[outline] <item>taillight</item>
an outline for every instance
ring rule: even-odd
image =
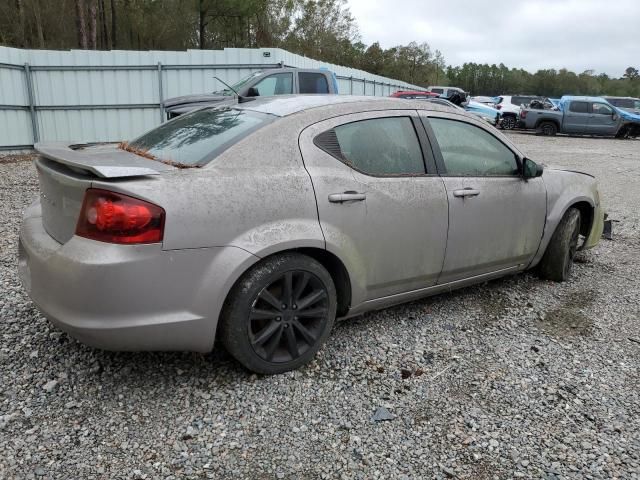
[[[165,212],[161,207],[142,200],[118,193],[100,189],[87,189],[85,195],[76,230],[76,235],[91,239],[110,243],[127,244],[156,243],[162,241],[164,228]]]
[[[527,115],[527,113],[523,108],[520,112],[520,117],[521,119],[525,119]]]
[[[496,105],[496,109],[501,110],[502,106],[503,105],[498,105],[500,104]]]

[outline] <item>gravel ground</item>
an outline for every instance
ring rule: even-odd
[[[328,344],[309,367],[281,376],[262,377],[246,373],[223,352],[204,355],[173,353],[109,353],[85,347],[49,325],[22,291],[16,272],[16,244],[21,212],[37,193],[37,181],[30,161],[0,161],[0,423],[0,478],[248,478],[252,479],[381,478],[640,478],[640,283],[637,273],[640,268],[640,141],[563,137],[545,138],[513,133],[512,138],[533,158],[582,168],[598,176],[606,206],[615,223],[615,241],[603,241],[595,250],[582,254],[570,282],[559,284],[541,281],[527,274],[373,313],[337,325]],[[378,407],[386,407],[392,419],[375,423],[371,418]]]

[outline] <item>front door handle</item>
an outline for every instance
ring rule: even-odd
[[[472,197],[480,195],[480,191],[469,187],[463,189],[455,190],[453,192],[454,197]]]
[[[329,202],[334,203],[341,203],[353,201],[362,201],[366,199],[366,193],[360,193],[353,191],[345,191],[347,192],[329,194],[328,198]]]

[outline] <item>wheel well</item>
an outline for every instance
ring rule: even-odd
[[[557,130],[561,129],[560,128],[559,124],[556,120],[548,119],[542,119],[538,121],[535,128],[539,128],[543,123],[551,123],[555,125]]]
[[[351,281],[347,269],[339,258],[333,254],[325,250],[317,248],[300,248],[292,250],[306,255],[313,258],[324,266],[332,277],[336,288],[337,298],[337,316],[339,317],[347,314],[351,301]]]
[[[588,202],[582,201],[571,205],[570,209],[571,208],[576,208],[580,212],[581,220],[581,224],[580,233],[585,237],[589,235],[591,228],[593,220],[593,208]]]

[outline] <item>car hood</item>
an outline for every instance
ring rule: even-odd
[[[176,97],[165,100],[163,103],[164,109],[171,109],[174,107],[178,107],[188,105],[199,104],[201,103],[206,104],[225,101],[234,99],[234,96],[212,93],[210,94],[196,94]]]
[[[636,123],[640,123],[640,113],[639,113],[634,110],[629,110],[616,107],[614,107],[617,111],[620,116],[625,120],[630,121]]]

